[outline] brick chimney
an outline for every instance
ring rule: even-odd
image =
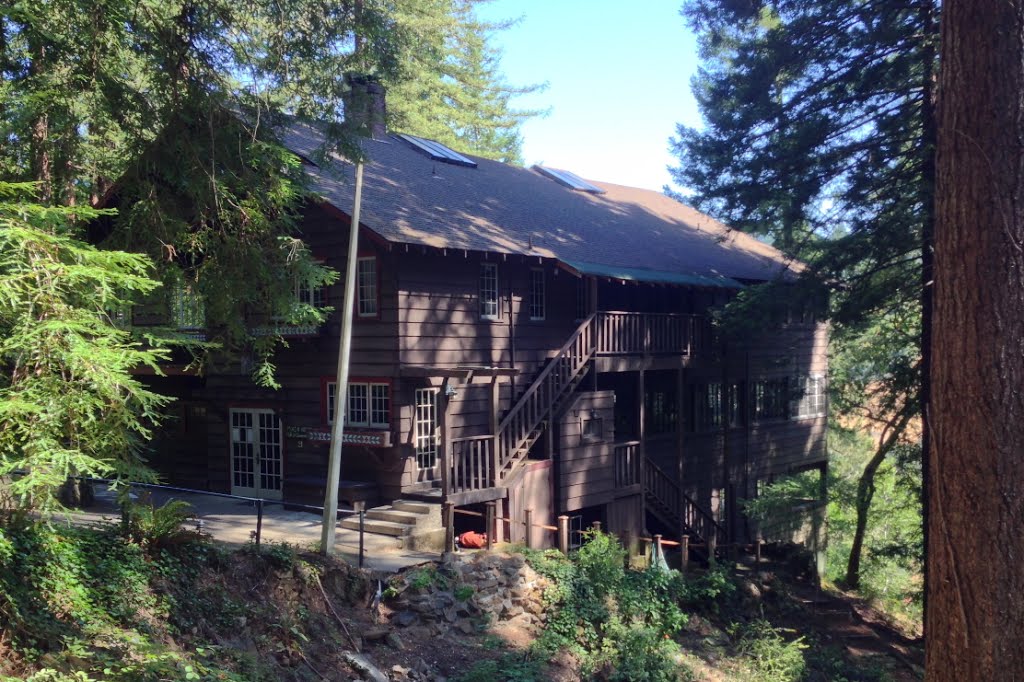
[[[357,134],[375,139],[383,139],[387,136],[386,121],[386,97],[385,88],[376,77],[367,75],[350,75],[345,78],[350,89],[343,99],[345,121]]]

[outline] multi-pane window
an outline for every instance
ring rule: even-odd
[[[544,320],[546,315],[545,288],[545,273],[543,269],[535,268],[530,271],[530,296],[529,303],[531,320]]]
[[[576,302],[575,306],[576,312],[575,318],[578,322],[588,317],[587,292],[587,282],[585,278],[581,277],[577,280],[576,293]]]
[[[196,287],[191,283],[177,282],[172,293],[172,311],[176,328],[184,330],[198,330],[205,329],[205,310],[202,299]]]
[[[481,263],[479,290],[480,314],[483,319],[494,320],[498,318],[498,285],[497,264],[491,263]]]
[[[417,464],[420,469],[427,469],[432,468],[436,465],[438,452],[437,424],[437,400],[438,390],[434,388],[421,388],[415,390],[414,417],[414,444]]]
[[[323,287],[310,286],[308,283],[296,282],[296,301],[301,304],[309,305],[315,307],[324,307],[324,291]]]
[[[377,260],[375,256],[369,257],[360,257],[357,262],[357,312],[360,317],[377,317],[379,309]]]
[[[753,387],[753,420],[785,419],[788,415],[789,393],[788,378],[776,378],[756,382]]]
[[[647,433],[652,435],[657,434],[675,432],[677,420],[677,406],[674,391],[653,390],[647,393],[645,406],[646,428]]]
[[[802,395],[795,401],[793,413],[794,418],[810,418],[826,416],[826,383],[824,375],[812,375],[798,378],[798,386],[802,391]]]
[[[345,423],[349,426],[359,426],[373,428],[388,428],[390,421],[390,384],[383,382],[372,382],[357,381],[349,383],[345,408],[347,417]],[[336,382],[328,382],[326,389],[326,410],[328,423],[332,423],[336,405]]]
[[[745,385],[741,382],[734,382],[726,385],[725,404],[725,417],[727,426],[731,428],[737,428],[743,426],[745,419]]]
[[[695,430],[700,431],[706,431],[722,428],[724,414],[723,397],[723,387],[721,383],[697,384],[695,392]]]

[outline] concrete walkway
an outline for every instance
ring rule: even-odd
[[[160,506],[173,499],[182,500],[190,504],[197,521],[202,520],[202,530],[216,541],[237,547],[251,544],[257,525],[257,510],[254,502],[207,495],[135,488],[137,498],[149,497],[155,506]],[[316,513],[286,510],[279,504],[264,503],[261,543],[287,543],[310,551],[320,543],[322,517]],[[364,567],[384,573],[392,573],[407,567],[439,559],[441,554],[397,549],[395,539],[371,534],[364,534]],[[92,523],[108,525],[120,522],[121,516],[115,493],[104,485],[98,483],[95,487],[96,502],[88,508],[74,511],[71,515],[72,522],[81,524]],[[336,531],[335,553],[353,566],[358,564],[359,532],[338,526]]]

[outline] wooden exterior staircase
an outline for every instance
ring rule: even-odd
[[[704,546],[705,551],[701,552],[705,559],[709,558],[714,547],[723,546],[728,540],[728,533],[712,516],[685,493],[678,482],[654,463],[650,458],[645,458],[643,476],[643,488],[647,511],[669,528],[676,529],[689,534],[693,543]]]
[[[595,352],[594,314],[584,320],[528,387],[500,422],[495,434],[453,440],[443,453],[442,472],[442,493],[445,500],[459,504],[504,498],[507,487],[524,468],[523,464],[531,449],[551,422],[564,407],[589,370],[589,363]]]

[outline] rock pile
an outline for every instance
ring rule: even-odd
[[[534,571],[521,555],[478,552],[447,555],[439,565],[416,568],[406,572],[391,587],[399,594],[387,603],[392,610],[392,624],[401,627],[430,627],[435,634],[442,634],[453,629],[468,634],[479,632],[489,626],[502,623],[510,623],[534,634],[544,622],[543,592],[548,586],[547,580]]]

